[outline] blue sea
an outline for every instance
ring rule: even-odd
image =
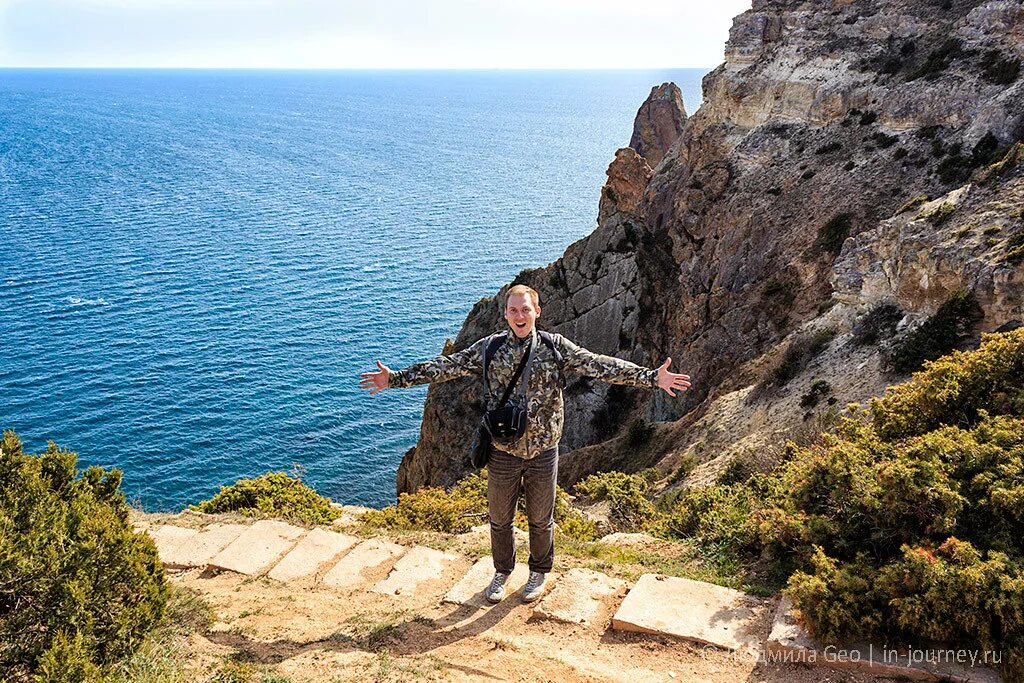
[[[175,510],[214,494],[221,485],[271,470],[299,471],[306,482],[338,502],[379,506],[394,502],[396,470],[404,452],[417,441],[426,388],[368,394],[358,389],[358,375],[379,359],[394,368],[438,354],[446,338],[455,336],[471,306],[526,268],[547,264],[595,226],[600,186],[615,150],[628,144],[636,110],[654,85],[672,79],[681,86],[689,113],[699,105],[701,70],[588,72],[363,72],[80,70],[0,70],[0,428],[16,430],[30,452],[41,452],[49,439],[79,454],[79,464],[122,468],[126,497],[148,510]]]

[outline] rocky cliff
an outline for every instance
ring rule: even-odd
[[[763,451],[768,443],[813,421],[815,413],[876,395],[910,369],[906,348],[931,335],[957,292],[965,292],[978,310],[958,318],[951,343],[969,344],[979,333],[1014,325],[1024,318],[1022,258],[1024,182],[1019,142],[1024,139],[1024,7],[1020,2],[853,0],[810,2],[760,0],[734,21],[722,64],[704,79],[704,103],[689,119],[678,105],[681,131],[658,162],[629,149],[618,151],[602,193],[598,227],[555,262],[520,277],[542,293],[543,323],[592,349],[651,365],[668,356],[694,379],[692,390],[676,398],[577,381],[568,390],[562,481],[568,483],[592,470],[658,465],[667,476],[686,463],[699,465],[683,483],[699,483],[717,475],[737,454]],[[470,383],[431,387],[418,446],[407,454],[399,471],[398,490],[448,483],[459,476],[476,392]],[[673,128],[650,123],[674,96],[664,85],[640,108],[633,143],[657,160],[655,132]],[[498,297],[478,302],[453,345],[459,349],[501,325]],[[634,428],[640,420],[657,422],[652,431]]]

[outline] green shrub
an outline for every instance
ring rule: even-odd
[[[985,135],[981,137],[972,149],[972,165],[976,167],[991,164],[1004,154],[1006,150],[1001,145],[998,139],[994,136],[992,132],[988,131]]]
[[[924,370],[907,383],[888,388],[885,396],[872,402],[874,429],[888,440],[919,435],[936,429],[945,424],[968,426],[977,422],[980,411],[985,410],[992,414],[1024,415],[1024,327],[1002,335],[984,335],[981,347],[975,351],[959,351],[927,364]]]
[[[852,335],[853,342],[858,345],[870,345],[891,337],[896,333],[896,328],[903,315],[902,309],[890,302],[883,302],[875,306],[854,324]]]
[[[957,38],[948,38],[936,48],[929,52],[922,64],[908,75],[908,80],[915,80],[921,78],[928,80],[935,80],[955,60],[964,56],[963,43]]]
[[[116,670],[104,678],[104,683],[191,683],[195,678],[195,672],[190,665],[188,649],[182,647],[182,640],[197,632],[203,633],[211,626],[215,618],[210,605],[205,602],[198,591],[171,583],[166,610],[163,619],[145,640],[139,650]]]
[[[1020,263],[1024,258],[1024,228],[1021,231],[1007,240],[1005,244],[1005,251],[1003,260],[1009,263]]]
[[[556,492],[554,516],[557,528],[562,535],[584,542],[595,540],[599,534],[598,525],[592,520],[586,517],[578,510],[571,505],[570,496],[560,487],[556,486]]]
[[[557,522],[557,529],[561,534],[579,541],[588,542],[598,539],[598,528],[596,523],[592,520],[588,519],[577,513],[573,513],[565,516],[562,520]]]
[[[947,150],[939,140],[933,140],[933,154],[946,157],[936,166],[936,172],[944,184],[965,182],[975,169],[983,166],[987,166],[1006,154],[1006,150],[995,136],[989,131],[976,142],[969,155],[965,155],[962,151],[962,145],[958,143],[951,145]],[[937,220],[933,220],[937,225],[950,215],[955,207],[943,205],[938,210],[948,212],[944,214],[936,214]]]
[[[529,284],[534,278],[535,274],[544,269],[535,267],[525,267],[515,277],[509,287],[521,284]]]
[[[813,408],[826,396],[831,393],[831,385],[826,380],[818,379],[813,382],[807,394],[801,396],[800,406],[804,408]]]
[[[754,506],[754,488],[748,484],[721,484],[705,488],[685,490],[672,501],[673,506],[663,522],[662,534],[671,538],[696,539],[706,545],[719,545],[732,549],[738,553],[751,548],[757,544],[756,528],[749,523],[749,517]]]
[[[766,283],[762,294],[767,298],[776,298],[780,300],[787,306],[792,304],[792,299],[796,292],[798,284],[793,279],[772,277]]]
[[[1024,143],[1018,142],[1009,148],[1000,161],[993,164],[987,169],[987,178],[992,179],[1000,178],[1019,165],[1024,161]]]
[[[717,478],[716,484],[727,485],[743,483],[751,477],[754,473],[749,459],[742,453],[735,455],[727,464]]]
[[[120,488],[121,472],[93,466],[82,472],[76,469],[77,455],[49,441],[46,452],[38,455],[25,454],[20,440],[13,431],[5,431],[0,446],[0,667],[12,681],[35,675],[42,681],[89,681],[132,655],[164,613],[168,592],[163,569],[152,541],[147,534],[133,532],[128,508]]]
[[[648,445],[654,432],[654,427],[644,419],[636,419],[632,421],[627,429],[625,440],[626,447],[631,450],[638,450]]]
[[[892,370],[899,373],[906,373],[918,370],[925,361],[934,359],[955,349],[964,339],[983,315],[981,308],[973,294],[965,291],[957,291],[939,307],[936,313],[920,325],[895,340],[893,345],[884,353],[885,361]]]
[[[836,256],[840,253],[843,243],[849,235],[852,225],[852,215],[848,213],[842,213],[835,216],[823,225],[819,232],[817,243],[818,247],[825,253]]]
[[[1021,60],[1005,56],[998,50],[993,49],[984,54],[981,64],[985,78],[996,85],[1009,85],[1016,81],[1020,74],[1021,68]]]
[[[448,533],[464,533],[474,526],[487,522],[487,472],[485,468],[478,474],[471,475],[461,480],[448,490],[440,487],[424,487],[412,493],[401,493],[396,505],[366,512],[360,519],[369,526],[403,530],[424,530]],[[597,535],[597,525],[571,506],[569,495],[561,487],[556,487],[554,518],[562,533],[584,541],[593,540]]]
[[[55,634],[51,647],[39,657],[37,671],[33,681],[40,683],[86,683],[102,680],[101,670],[92,661],[81,632],[77,630],[71,639],[63,629]]]
[[[915,197],[908,201],[901,207],[897,210],[896,214],[898,215],[916,208],[930,201],[928,195],[922,195]]]
[[[1024,638],[1024,546],[1020,535],[1024,524],[1024,422],[1018,417],[982,415],[973,429],[947,425],[918,436],[893,441],[884,439],[869,425],[850,430],[827,451],[784,475],[788,485],[798,484],[787,501],[799,504],[801,537],[793,545],[813,548],[811,566],[792,575],[788,590],[817,636],[832,642],[864,637],[897,641],[975,643],[986,649],[1012,651]],[[887,409],[876,405],[875,418],[883,417]]]
[[[838,332],[833,328],[829,327],[800,335],[794,338],[786,348],[778,363],[766,373],[753,393],[757,398],[766,394],[769,387],[781,387],[785,385],[798,374],[812,360],[823,352]]]
[[[780,575],[790,574],[787,590],[814,636],[831,643],[855,638],[922,645],[944,643],[1004,652],[1008,679],[1019,680],[1024,670],[1024,442],[1024,327],[1008,333],[986,335],[978,351],[958,352],[929,363],[907,383],[893,387],[858,415],[841,419],[825,440],[807,447],[787,446],[787,456],[771,476],[756,474],[742,484],[719,485],[678,495],[664,525],[666,535],[688,538],[700,547],[716,548],[719,555],[744,558],[746,568],[770,566]]]
[[[631,531],[641,531],[656,517],[655,507],[647,496],[650,489],[650,482],[641,474],[628,474],[617,471],[611,471],[588,476],[576,484],[575,489],[576,493],[596,502],[609,500],[611,510],[610,517],[620,529]]]
[[[559,264],[555,264],[552,268],[549,277],[549,286],[554,289],[565,289],[567,285],[564,274],[564,268]]]
[[[465,477],[449,490],[438,487],[424,487],[412,493],[401,493],[396,505],[364,513],[362,520],[370,525],[396,529],[423,529],[451,533],[463,533],[487,518],[487,489],[486,472]]]
[[[691,452],[687,450],[682,456],[668,480],[668,485],[673,485],[682,481],[695,469],[698,463],[695,455]]]
[[[956,205],[950,202],[944,202],[930,210],[920,215],[919,218],[927,220],[935,225],[940,225],[949,219],[956,210]]]
[[[875,144],[881,149],[886,149],[894,145],[899,139],[898,137],[889,135],[883,132],[876,132],[872,138]]]
[[[189,507],[196,511],[213,514],[218,513],[235,512],[249,516],[271,518],[281,518],[309,524],[329,524],[340,515],[340,510],[331,505],[330,500],[320,495],[297,479],[283,472],[268,472],[254,479],[241,479],[229,486],[222,486],[219,492],[211,498]]]

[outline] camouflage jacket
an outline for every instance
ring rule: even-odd
[[[483,351],[494,336],[507,335],[506,341],[490,360],[488,371],[489,395],[487,399],[487,410],[496,407],[524,352],[528,350],[530,337],[520,339],[510,330],[480,340],[464,350],[415,364],[391,374],[388,387],[398,388],[473,376],[482,377]],[[511,445],[495,443],[495,448],[525,459],[531,458],[557,445],[562,435],[564,419],[564,405],[557,361],[551,349],[538,338],[526,393],[528,417],[526,434]],[[575,344],[559,334],[552,334],[552,338],[562,357],[562,370],[566,379],[573,375],[581,375],[613,383],[649,388],[657,388],[657,371],[614,357],[593,353]]]

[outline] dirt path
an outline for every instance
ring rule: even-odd
[[[258,672],[251,680],[300,682],[442,680],[457,681],[546,681],[572,683],[579,681],[667,681],[750,682],[871,681],[876,679],[827,669],[762,664],[748,657],[665,638],[609,630],[609,618],[588,628],[535,618],[531,607],[512,595],[497,606],[482,609],[437,603],[443,586],[425,586],[422,595],[403,600],[366,591],[344,594],[294,583],[283,584],[264,578],[250,579],[231,572],[195,571],[168,571],[172,583],[197,591],[214,610],[215,621],[209,630],[189,636],[182,645],[199,681],[244,681],[243,671]]]

